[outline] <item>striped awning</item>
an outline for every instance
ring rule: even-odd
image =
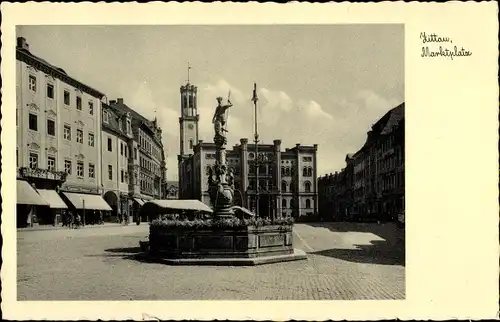
[[[48,203],[50,208],[65,209],[69,208],[67,206],[55,190],[37,189],[38,192],[44,200]]]
[[[144,201],[142,199],[138,198],[134,198],[134,199],[140,206],[144,205]]]
[[[63,194],[66,196],[73,206],[77,209],[81,209],[102,210],[111,211],[112,209],[104,199],[99,195],[83,194],[64,192]]]
[[[37,192],[27,181],[20,180],[16,180],[17,182],[17,204],[33,205],[48,206],[48,204]]]

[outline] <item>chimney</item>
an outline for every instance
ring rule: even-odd
[[[111,100],[110,99],[109,104],[116,104],[116,100]]]
[[[17,47],[21,49],[25,49],[25,50],[29,51],[29,45],[24,37],[18,37],[17,40]]]
[[[124,102],[123,98],[117,98],[117,102],[118,104],[122,104],[123,106]]]

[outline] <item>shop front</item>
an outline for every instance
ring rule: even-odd
[[[16,184],[17,186],[17,201],[16,214],[17,228],[32,227],[38,225],[37,213],[41,207],[47,207],[48,203],[42,198],[31,184],[24,180],[17,180]]]
[[[97,224],[102,222],[103,214],[105,212],[112,211],[112,209],[104,199],[98,194],[79,193],[71,192],[63,192],[62,194],[63,198],[67,200],[68,205],[71,205],[68,211],[68,215],[73,218],[80,214],[81,221],[83,225],[89,225]]]

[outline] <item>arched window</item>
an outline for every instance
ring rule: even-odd
[[[308,176],[308,169],[309,168],[305,167],[303,169],[303,176]]]
[[[307,170],[307,173],[310,178],[312,175],[312,169],[310,166]]]
[[[286,199],[282,199],[282,208],[286,208],[287,207],[287,203]]]
[[[286,181],[282,181],[281,185],[281,189],[283,193],[287,191],[287,185]]]
[[[308,181],[306,181],[304,185],[305,187],[305,192],[311,192],[311,183]]]
[[[211,168],[212,167],[208,166],[206,168],[206,175],[210,175]]]
[[[285,174],[286,176],[290,176],[290,168],[287,167],[285,170]]]
[[[191,138],[189,141],[189,146],[191,150],[193,147],[193,141]]]
[[[290,183],[290,192],[295,192],[295,182],[292,180]]]
[[[266,189],[267,188],[266,181],[264,180],[259,180],[259,187],[263,189]]]
[[[292,177],[294,174],[294,169],[293,167],[290,169],[290,173]]]
[[[306,199],[306,208],[311,208],[311,203],[310,199]]]
[[[283,167],[281,167],[281,175],[284,176],[285,176],[285,168]]]
[[[290,201],[290,207],[292,210],[295,206],[295,201],[296,200],[292,199]]]

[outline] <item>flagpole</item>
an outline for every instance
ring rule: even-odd
[[[255,212],[257,219],[259,216],[259,188],[258,173],[259,169],[258,156],[258,144],[259,140],[258,127],[258,115],[257,102],[258,100],[256,88],[256,83],[254,83],[253,96],[252,100],[254,104],[255,121],[254,124],[254,132],[255,154],[255,208]]]

